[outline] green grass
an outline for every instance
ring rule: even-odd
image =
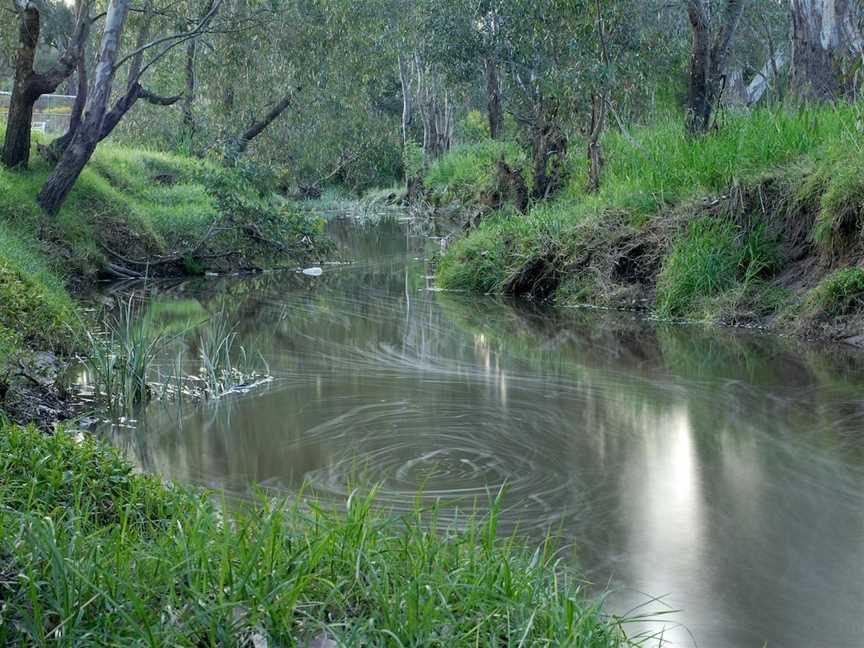
[[[313,503],[268,502],[230,513],[211,496],[132,474],[130,466],[113,452],[90,440],[77,440],[62,433],[49,437],[32,430],[6,427],[0,431],[0,629],[2,645],[117,646],[123,645],[176,646],[304,645],[313,639],[326,637],[342,646],[571,646],[606,648],[628,645],[621,621],[603,612],[603,598],[589,598],[548,542],[533,550],[496,533],[495,513],[459,532],[435,528],[433,510],[393,518],[373,511],[371,499],[351,498],[345,512],[331,512]]]
[[[37,241],[18,235],[0,220],[0,367],[5,365],[8,356],[25,345],[57,352],[68,352],[76,345],[77,317],[75,307],[57,274],[52,271],[50,261]]]
[[[821,313],[833,316],[845,315],[864,307],[864,267],[853,267],[838,270],[829,275],[815,288],[808,293],[805,302],[805,309],[812,315]]]
[[[471,203],[479,200],[484,192],[489,192],[495,188],[496,161],[503,156],[511,167],[523,169],[523,175],[530,188],[530,175],[526,170],[527,156],[515,142],[487,140],[479,143],[458,146],[431,164],[424,178],[424,186],[429,192],[431,201],[441,204],[452,202]]]
[[[552,251],[563,274],[558,301],[578,300],[614,306],[616,294],[632,299],[634,292],[615,274],[638,243],[657,259],[639,279],[642,294],[662,317],[713,319],[718,313],[706,303],[730,305],[771,295],[770,304],[747,306],[761,312],[785,307],[775,297],[784,293],[790,302],[802,296],[776,290],[765,282],[787,267],[780,239],[785,235],[811,241],[828,260],[858,257],[864,244],[864,155],[858,129],[863,103],[832,106],[780,107],[726,115],[719,129],[703,138],[687,137],[680,116],[663,116],[626,134],[612,130],[603,137],[605,163],[599,193],[587,195],[583,142],[571,142],[571,176],[564,191],[549,203],[536,205],[526,217],[506,212],[485,218],[467,237],[453,244],[441,260],[438,272],[439,285],[450,289],[502,292],[512,277]],[[472,197],[471,187],[482,188],[489,179],[477,170],[431,174],[426,176],[428,184],[450,186],[437,177],[463,177],[458,195]],[[470,168],[465,152],[458,150],[436,163],[441,170]],[[495,160],[473,157],[490,174]],[[704,217],[716,222],[707,225],[689,224]],[[746,213],[730,213],[744,205]]]
[[[265,267],[284,262],[287,255],[301,256],[307,251],[301,240],[320,238],[320,225],[315,218],[298,212],[241,169],[228,169],[210,161],[104,144],[98,148],[56,219],[44,217],[34,199],[51,169],[35,154],[27,171],[0,170],[0,220],[18,233],[53,242],[54,253],[63,252],[62,270],[71,275],[92,275],[102,268],[113,252],[136,261],[185,252],[207,259],[208,265],[219,266],[222,259],[230,267]],[[246,224],[254,224],[262,237],[250,236]],[[266,244],[263,239],[274,240],[276,245]]]
[[[857,104],[826,107],[807,106],[795,109],[775,108],[757,110],[749,114],[731,114],[717,131],[704,138],[691,138],[685,133],[680,116],[668,116],[632,131],[629,139],[616,131],[609,132],[603,141],[607,165],[603,172],[601,189],[597,196],[586,199],[586,208],[619,207],[638,215],[650,215],[665,207],[678,205],[690,198],[724,192],[734,185],[749,182],[765,172],[796,161],[799,157],[819,152],[819,158],[838,150],[860,152],[859,137],[856,124],[862,108]],[[568,187],[572,196],[584,198],[585,181],[577,175]]]
[[[670,318],[686,316],[695,312],[697,304],[733,288],[740,283],[744,289],[757,281],[763,273],[772,269],[776,262],[776,251],[774,241],[765,234],[764,227],[756,227],[749,231],[742,231],[727,219],[705,218],[691,223],[685,234],[676,241],[665,258],[657,282],[657,311],[660,316]]]

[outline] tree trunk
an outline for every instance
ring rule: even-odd
[[[496,162],[496,175],[499,201],[497,205],[493,205],[496,209],[500,207],[503,202],[507,200],[512,200],[518,212],[524,214],[527,212],[529,205],[529,193],[520,169],[513,169],[507,164],[503,154]]]
[[[62,206],[84,167],[91,157],[99,141],[116,74],[115,65],[129,6],[129,0],[111,0],[107,13],[101,43],[98,63],[95,71],[93,91],[89,99],[85,116],[58,164],[40,191],[37,201],[44,211],[55,216]]]
[[[724,70],[734,35],[737,30],[743,12],[745,0],[727,0],[723,22],[716,36],[712,39],[709,11],[707,0],[688,0],[688,15],[692,31],[692,46],[689,77],[687,114],[686,122],[688,130],[693,134],[703,134],[710,130],[714,112],[722,94],[724,82]]]
[[[35,7],[29,4],[20,16],[19,47],[16,58],[14,82],[7,121],[2,161],[7,168],[26,167],[29,161],[33,110],[39,95],[35,88],[34,69],[35,57],[40,31],[40,13]]]
[[[603,156],[600,138],[605,127],[606,115],[606,102],[605,97],[599,94],[594,94],[592,98],[591,124],[589,134],[588,156],[589,160],[589,176],[587,189],[589,193],[596,193],[600,186],[600,176],[603,165]]]
[[[688,10],[692,31],[692,46],[690,64],[688,92],[687,124],[688,130],[692,133],[704,133],[710,128],[711,102],[709,85],[710,53],[710,33],[708,19],[704,7],[691,0],[688,5]]]
[[[410,136],[410,129],[413,119],[413,103],[412,86],[410,69],[404,57],[400,52],[398,60],[400,79],[403,103],[401,120],[402,140],[403,149],[408,143]]]
[[[490,130],[490,137],[493,139],[500,139],[503,134],[503,116],[500,93],[497,64],[493,58],[490,57],[485,59],[484,66],[486,84],[488,117]]]
[[[186,49],[185,72],[185,93],[183,105],[183,123],[184,135],[187,138],[191,148],[194,142],[195,132],[195,121],[193,109],[194,105],[196,84],[195,71],[195,64],[197,52],[197,39],[193,38],[187,42]],[[194,6],[194,0],[188,0],[187,7],[188,20],[193,20]]]
[[[442,89],[438,76],[415,55],[415,73],[417,84],[418,105],[423,124],[423,149],[427,159],[434,160],[450,149],[454,130],[453,109],[447,92]]]
[[[791,84],[792,92],[801,98],[812,100],[832,100],[852,91],[851,84],[845,87],[841,81],[841,69],[849,54],[861,56],[864,44],[849,0],[789,0],[793,28],[792,41],[793,46]]]
[[[553,101],[540,98],[534,109],[534,117],[532,127],[532,139],[533,185],[532,196],[537,200],[544,200],[559,190],[564,182],[567,147],[567,140],[558,123],[558,105]]]
[[[28,0],[21,0],[15,4],[19,17],[19,46],[16,56],[15,78],[12,93],[1,162],[8,167],[26,167],[29,162],[32,122],[34,107],[40,96],[53,92],[72,73],[81,55],[87,37],[90,20],[87,3],[82,3],[79,7],[75,28],[69,45],[52,68],[43,73],[37,73],[34,68],[40,30],[40,14],[38,8]]]
[[[41,151],[48,162],[54,164],[58,161],[70,143],[81,123],[88,93],[88,79],[85,58],[83,53],[79,60],[77,68],[77,92],[70,117],[70,122],[66,132],[60,137],[52,141],[45,149]]]

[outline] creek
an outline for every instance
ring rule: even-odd
[[[189,325],[222,308],[237,322],[238,343],[261,354],[273,380],[254,390],[197,407],[154,403],[137,421],[106,426],[102,433],[143,471],[248,497],[261,487],[270,494],[295,493],[303,484],[334,502],[378,484],[378,504],[392,511],[411,509],[418,497],[427,504],[440,503],[440,520],[460,526],[472,509],[482,513],[502,488],[501,530],[539,539],[550,530],[560,536],[573,560],[599,591],[611,586],[610,608],[618,612],[675,612],[664,618],[666,645],[722,647],[847,648],[864,645],[864,363],[861,352],[726,329],[656,324],[631,314],[577,309],[553,310],[481,296],[435,291],[428,260],[441,244],[398,219],[365,226],[341,217],[328,225],[349,264],[325,265],[321,277],[287,273],[240,278],[211,278],[157,286],[149,291],[145,315],[190,348]]]

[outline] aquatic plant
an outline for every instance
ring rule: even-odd
[[[201,367],[199,376],[204,385],[203,397],[211,399],[217,398],[267,380],[269,375],[269,368],[260,353],[250,352],[243,346],[237,344],[236,325],[232,324],[227,314],[223,311],[209,319],[199,337],[199,342]]]
[[[169,337],[158,332],[154,321],[143,314],[133,295],[123,301],[118,313],[105,318],[103,333],[86,332],[89,347],[84,362],[89,381],[97,395],[106,401],[112,414],[126,414],[154,398],[178,402],[216,399],[239,390],[248,388],[269,380],[269,367],[260,355],[236,343],[237,335],[234,326],[224,311],[208,319],[197,334],[198,371],[189,371],[187,355],[181,346],[172,364],[166,367],[157,362],[174,341],[190,331],[183,331],[174,337]]]
[[[130,410],[149,401],[152,392],[148,380],[154,360],[163,341],[162,336],[154,333],[146,319],[139,316],[139,309],[134,296],[130,296],[121,305],[118,313],[106,318],[103,332],[92,332],[87,329],[85,334],[88,344],[88,348],[84,363],[96,395],[105,399],[113,413]]]

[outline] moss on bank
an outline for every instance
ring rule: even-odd
[[[526,217],[507,209],[489,214],[467,236],[455,242],[440,261],[439,283],[446,288],[522,294],[551,299],[562,305],[590,304],[651,310],[660,317],[776,327],[841,338],[852,338],[861,318],[860,299],[832,312],[807,295],[831,292],[819,286],[839,271],[860,269],[864,255],[864,184],[861,179],[864,162],[857,126],[861,105],[767,110],[730,116],[720,130],[700,139],[687,138],[680,120],[668,118],[625,134],[610,131],[604,139],[606,164],[599,193],[587,195],[584,164],[575,162],[567,188],[552,202],[537,204]]]
[[[50,437],[29,429],[6,427],[0,430],[0,617],[0,644],[11,646],[56,644],[72,646],[137,644],[190,646],[309,645],[316,639],[347,646],[451,646],[502,645],[611,647],[628,645],[620,620],[603,613],[603,600],[587,597],[547,543],[534,552],[496,535],[495,517],[462,531],[439,534],[422,522],[420,511],[394,520],[372,513],[369,501],[350,500],[345,513],[331,513],[313,505],[262,502],[262,507],[228,514],[207,494],[164,485],[154,478],[136,475],[115,452],[89,440],[77,440],[63,433]]]

